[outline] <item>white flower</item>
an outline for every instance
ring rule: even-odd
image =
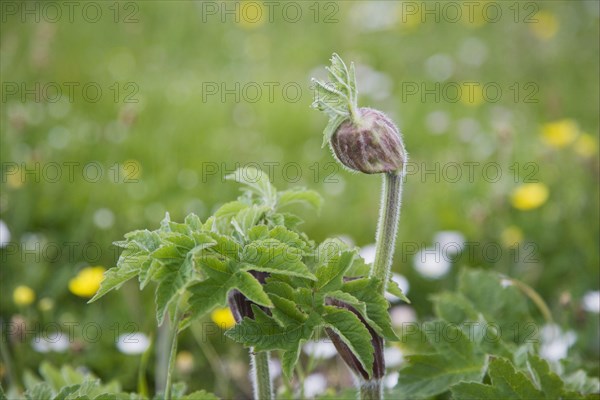
[[[324,375],[319,373],[315,373],[310,375],[306,377],[303,384],[304,388],[304,394],[306,398],[313,398],[318,395],[324,392],[327,388],[327,380]]]
[[[110,209],[106,208],[100,208],[94,212],[93,221],[96,226],[101,229],[108,229],[112,227],[114,223],[115,219],[114,213]]]
[[[400,305],[390,308],[390,315],[392,322],[393,326],[399,327],[403,325],[403,324],[407,324],[414,323],[417,319],[416,313],[412,307],[407,305]]]
[[[589,312],[596,313],[596,314],[600,313],[600,291],[588,291],[584,296],[582,300],[582,305],[584,309]]]
[[[464,248],[465,242],[465,238],[461,232],[455,231],[441,231],[436,233],[433,240],[434,244],[439,245],[440,248],[443,254],[447,256],[451,256],[460,253]]]
[[[392,275],[391,279],[398,284],[399,287],[406,296],[409,293],[410,285],[407,279],[402,275],[396,273],[392,273]],[[386,292],[385,296],[388,301],[393,302],[401,299],[398,298],[398,297]]]
[[[427,248],[418,252],[414,257],[413,261],[416,271],[423,276],[430,279],[437,279],[442,277],[449,272],[451,265],[449,260],[445,256],[439,247],[435,248]]]
[[[322,340],[320,341],[309,341],[303,345],[303,352],[309,356],[311,356],[317,359],[328,359],[332,358],[337,354],[337,350],[331,341],[327,340]]]
[[[479,67],[486,60],[488,53],[488,49],[485,43],[479,39],[475,37],[471,37],[464,40],[461,45],[458,52],[458,56],[463,63],[476,67]]]
[[[0,220],[0,248],[4,247],[8,244],[10,243],[11,235],[9,230],[7,226],[4,222],[4,221]]]
[[[120,335],[117,339],[116,345],[119,351],[125,354],[132,355],[140,354],[144,352],[150,346],[150,341],[148,337],[143,333],[139,332],[129,333]]]
[[[391,372],[390,372],[385,375],[383,383],[385,388],[390,389],[394,388],[398,382],[399,376],[399,372],[397,371],[393,371]]]
[[[425,63],[425,69],[430,77],[437,81],[444,81],[448,79],[453,75],[454,71],[454,62],[452,58],[446,54],[438,53],[428,58]]]
[[[364,260],[366,264],[371,264],[375,261],[376,245],[374,244],[370,244],[365,246],[360,249],[359,254]]]
[[[53,352],[62,353],[66,351],[69,347],[69,341],[67,335],[62,332],[54,332],[52,333],[46,333],[46,335],[42,337],[37,337],[32,340],[31,344],[33,348],[36,352],[43,353]]]
[[[386,367],[391,368],[401,365],[404,360],[403,354],[401,350],[397,347],[388,347],[384,349],[384,355]]]
[[[553,324],[548,324],[542,327],[540,334],[541,339],[540,354],[542,357],[549,361],[557,361],[566,358],[568,353],[568,349],[576,342],[577,335],[572,331],[562,332],[561,328],[557,325]]]

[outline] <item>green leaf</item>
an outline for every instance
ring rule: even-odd
[[[275,294],[271,294],[270,296],[275,308],[271,311],[275,319],[283,325],[290,324],[295,324],[304,322],[308,317],[307,315],[298,309],[294,301],[288,299]]]
[[[482,315],[487,323],[499,326],[499,332],[509,332],[514,329],[515,321],[524,324],[531,320],[527,301],[518,288],[512,285],[497,274],[479,270],[472,270],[464,269],[459,276],[458,290],[465,299],[469,300],[478,314]],[[522,343],[528,338],[524,335],[505,335],[505,337],[518,344]],[[470,310],[465,309],[466,316]],[[472,322],[478,320],[471,317]]]
[[[193,263],[191,260],[191,254],[180,264],[177,261],[167,264],[156,273],[156,278],[159,283],[156,288],[155,299],[157,310],[156,315],[159,327],[164,319],[167,308],[174,302],[178,300],[178,296],[189,283],[191,279],[193,271]],[[176,316],[171,315],[172,319]]]
[[[446,391],[453,385],[462,381],[470,381],[481,382],[484,375],[486,356],[480,352],[463,332],[457,327],[444,321],[434,321],[425,323],[423,329],[435,353],[427,354],[410,355],[406,357],[407,365],[400,370],[400,377],[396,391],[402,398],[411,399],[431,397]]]
[[[376,324],[372,327],[377,331],[380,332],[385,339],[393,341],[399,340],[392,327],[392,322],[388,311],[389,307],[389,303],[381,293],[380,289],[381,281],[375,278],[360,278],[344,283],[341,290],[350,294],[365,304],[368,319]]]
[[[188,292],[190,293],[190,297],[188,301],[189,305],[189,314],[181,323],[179,327],[180,331],[186,328],[192,320],[203,316],[218,306],[222,307],[226,304],[228,292],[235,287],[237,280],[232,274],[226,279],[219,279],[211,278],[194,284],[188,287]]]
[[[53,391],[49,384],[45,382],[40,382],[34,386],[31,390],[27,390],[25,393],[25,397],[29,400],[52,400],[53,396]]]
[[[308,269],[302,261],[301,250],[287,245],[274,239],[266,239],[264,240],[258,240],[251,243],[244,247],[241,261],[246,264],[244,270],[251,270],[295,276],[315,280],[317,279]]]
[[[78,391],[81,386],[81,384],[75,384],[77,385],[64,386],[61,388],[54,398],[54,400],[64,400],[72,394]]]
[[[387,292],[399,298],[403,301],[409,304],[411,303],[410,301],[405,295],[399,286],[397,282],[390,278],[390,279],[387,286]]]
[[[219,400],[218,397],[211,393],[207,392],[203,390],[199,390],[201,391],[196,391],[182,397],[180,397],[180,400]]]
[[[323,316],[326,325],[338,334],[343,342],[347,345],[352,352],[357,358],[367,373],[371,376],[372,372],[374,359],[374,350],[371,341],[371,336],[368,330],[356,315],[350,311],[332,306],[325,306],[326,313]]]
[[[507,359],[501,358],[493,358],[490,362],[488,373],[491,380],[491,385],[486,385],[481,383],[469,382],[461,382],[451,388],[454,399],[459,400],[502,399],[508,400],[515,399],[529,400],[532,399],[541,399],[545,398],[542,392],[538,390],[527,376],[523,372],[517,371],[511,363]]]
[[[251,228],[256,225],[259,221],[270,208],[263,206],[252,205],[252,206],[242,210],[232,219],[232,223],[237,232],[243,237],[246,237],[246,232]]]
[[[236,273],[237,283],[237,289],[243,294],[250,300],[260,305],[267,307],[273,307],[273,304],[264,290],[260,282],[249,273],[244,271],[240,271]]]
[[[276,190],[270,182],[267,174],[260,170],[252,167],[238,168],[233,174],[226,176],[226,179],[235,181],[244,185],[252,192],[260,196],[266,205],[273,206],[276,202]]]
[[[291,205],[295,204],[299,204],[306,205],[315,209],[316,210],[320,210],[323,202],[323,198],[321,196],[318,192],[312,190],[308,190],[304,188],[294,188],[296,189],[287,190],[279,193],[278,197],[277,206],[278,209]]]
[[[327,263],[317,267],[315,274],[317,278],[317,281],[315,285],[318,291],[325,292],[336,290],[341,288],[343,283],[343,277],[345,273],[352,264],[356,253],[355,251],[346,251],[341,252],[339,255],[328,257]]]
[[[255,351],[280,350],[289,350],[298,345],[298,342],[302,339],[308,340],[312,332],[312,324],[291,324],[284,326],[280,325],[274,318],[269,316],[257,306],[252,306],[255,319],[244,318],[241,322],[225,332],[226,336],[237,342],[242,344],[247,347],[253,347]]]
[[[301,339],[298,343],[298,345],[292,347],[288,350],[283,351],[281,358],[282,371],[285,377],[290,381],[293,376],[293,372],[299,358],[300,350],[303,344],[307,340]]]

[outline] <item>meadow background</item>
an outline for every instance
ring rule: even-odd
[[[548,360],[567,359],[599,375],[599,166],[598,162],[599,102],[599,5],[597,1],[475,2],[472,9],[459,2],[232,2],[152,1],[148,2],[76,2],[73,10],[61,2],[3,2],[0,29],[1,117],[0,271],[2,342],[0,381],[15,394],[42,361],[88,369],[106,381],[118,379],[125,390],[155,392],[165,333],[155,327],[151,289],[140,294],[133,281],[92,305],[85,304],[97,288],[103,271],[115,265],[119,252],[110,244],[132,229],[156,228],[167,211],[178,222],[192,211],[205,220],[217,206],[238,196],[238,187],[222,178],[239,166],[257,166],[270,172],[277,188],[301,185],[319,191],[326,200],[320,214],[303,213],[305,231],[317,241],[336,235],[361,247],[366,258],[372,253],[379,200],[380,179],[342,171],[321,143],[326,117],[312,109],[311,76],[324,77],[324,67],[334,51],[358,66],[359,105],[382,109],[397,122],[410,155],[394,269],[412,304],[393,301],[392,315],[396,324],[424,321],[432,315],[430,295],[454,287],[457,273],[464,268],[496,269],[535,288],[552,311],[555,320],[550,326],[532,304],[538,323],[535,332]],[[227,310],[219,310],[181,338],[176,377],[194,389],[203,387],[229,399],[248,397],[247,352],[221,335],[232,320]],[[325,345],[313,366],[309,388],[348,383],[347,369],[327,354]],[[390,369],[402,366],[402,349],[390,350]]]

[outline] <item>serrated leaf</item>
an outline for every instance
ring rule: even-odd
[[[34,386],[31,390],[27,390],[25,393],[25,397],[29,400],[52,400],[53,395],[53,391],[49,384],[45,382],[40,382]]]
[[[237,232],[243,237],[246,237],[246,232],[251,228],[256,225],[259,221],[270,208],[263,206],[252,205],[251,207],[246,208],[242,210],[232,219],[232,223]]]
[[[308,190],[304,188],[294,188],[296,189],[287,190],[279,193],[278,197],[277,206],[278,209],[291,205],[296,204],[300,204],[310,206],[316,210],[320,210],[323,202],[322,196],[317,192],[312,190]]]
[[[522,371],[517,371],[509,361],[503,358],[493,358],[490,362],[488,374],[491,380],[491,385],[473,382],[461,382],[451,388],[454,399],[458,400],[503,399],[509,400],[513,399],[517,400],[544,399],[543,393],[537,389],[528,377]]]
[[[213,277],[194,284],[188,287],[188,292],[190,293],[190,297],[188,301],[189,305],[189,314],[181,323],[179,327],[180,331],[186,328],[192,320],[203,316],[217,307],[221,307],[225,305],[227,301],[227,293],[236,286],[237,281],[237,277],[229,274],[227,279],[216,279]]]
[[[470,381],[481,382],[485,371],[485,355],[480,352],[463,332],[457,327],[444,321],[433,321],[424,324],[424,331],[430,344],[435,352],[431,354],[423,354],[406,356],[407,365],[400,370],[400,377],[396,391],[402,398],[411,399],[431,397],[446,391],[453,385],[462,381]]]
[[[189,283],[193,273],[193,265],[190,255],[180,264],[176,262],[165,265],[156,273],[156,278],[159,282],[155,292],[155,299],[157,310],[156,315],[159,327],[162,323],[167,309],[171,303],[177,300],[180,293]]]
[[[355,251],[342,251],[339,255],[335,256],[329,257],[327,263],[318,267],[315,272],[317,279],[315,286],[317,290],[325,293],[329,291],[333,291],[341,288],[343,283],[343,277],[345,273],[352,264],[355,255]]]
[[[294,301],[288,299],[275,294],[271,294],[270,296],[275,308],[271,311],[274,317],[277,321],[283,325],[292,324],[303,323],[308,317],[307,315],[298,309]]]
[[[387,292],[405,302],[409,304],[411,303],[410,301],[405,295],[399,286],[397,282],[390,278],[388,282],[387,288]]]
[[[200,219],[196,214],[192,213],[191,213],[185,217],[184,222],[188,227],[191,231],[198,231],[202,230],[202,223]]]
[[[380,288],[380,280],[373,278],[360,278],[344,283],[341,290],[350,294],[365,304],[368,318],[375,323],[374,330],[380,329],[382,335],[385,339],[395,341],[399,340],[392,327],[392,322],[388,311],[389,307],[389,303],[381,293]]]
[[[273,239],[255,241],[245,246],[242,254],[241,261],[246,265],[243,269],[294,276],[315,280],[317,279],[308,269],[302,261],[301,252],[299,249],[292,247]]]
[[[514,286],[506,282],[497,274],[479,270],[472,270],[464,269],[459,276],[458,292],[465,298],[470,301],[477,313],[482,315],[487,323],[492,323],[499,327],[500,332],[509,332],[514,329],[515,322],[524,323],[531,321],[528,309],[527,301],[520,291]],[[522,343],[526,339],[525,335],[505,335],[506,338],[518,344]]]
[[[306,341],[305,339],[301,339],[296,346],[294,346],[287,350],[283,351],[281,358],[282,371],[285,377],[290,381],[293,376],[293,372],[296,365],[299,359],[300,351],[303,345]]]
[[[372,374],[374,358],[374,350],[371,341],[371,336],[368,330],[356,315],[350,311],[330,306],[325,306],[326,313],[322,316],[328,327],[338,334],[341,339],[349,348],[359,361],[364,369],[370,375]]]
[[[273,307],[273,304],[264,290],[263,287],[259,281],[249,273],[244,271],[240,271],[236,273],[237,280],[236,289],[246,296],[249,300],[262,306],[269,307]]]
[[[268,232],[268,237],[276,240],[289,246],[291,246],[299,249],[303,249],[307,247],[306,241],[301,238],[299,234],[290,230],[284,226],[276,226]]]
[[[544,394],[544,398],[550,400],[560,398],[563,394],[564,388],[564,384],[558,375],[551,371],[547,362],[535,354],[529,354],[528,357],[527,364],[534,383],[537,389],[541,390]]]
[[[252,167],[238,168],[233,174],[226,176],[226,179],[235,181],[245,185],[248,189],[261,197],[266,205],[273,206],[276,201],[276,190],[270,182],[267,174],[260,170]]]
[[[242,344],[247,347],[253,347],[255,351],[280,350],[287,350],[298,344],[301,339],[308,339],[312,331],[311,326],[306,324],[290,324],[282,327],[275,319],[269,316],[257,306],[252,306],[255,319],[244,318],[241,322],[225,332],[226,336],[237,342]]]

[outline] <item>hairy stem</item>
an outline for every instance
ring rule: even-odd
[[[378,278],[382,281],[381,290],[384,294],[390,277],[392,260],[394,251],[400,213],[401,199],[403,180],[403,173],[386,173],[383,177],[383,187],[380,208],[380,212],[376,237],[376,248],[375,259],[371,271],[371,276]]]
[[[383,399],[383,394],[382,379],[373,379],[375,380],[361,381],[360,384],[359,391],[359,395],[361,400],[378,400]]]
[[[165,400],[171,400],[172,394],[172,377],[174,369],[177,352],[178,338],[178,327],[181,317],[178,313],[171,327],[171,341],[168,364],[166,380],[165,387]]]
[[[254,400],[271,400],[273,397],[269,368],[269,352],[266,351],[254,352],[254,348],[250,348],[250,352],[252,367],[252,378],[254,390]]]

